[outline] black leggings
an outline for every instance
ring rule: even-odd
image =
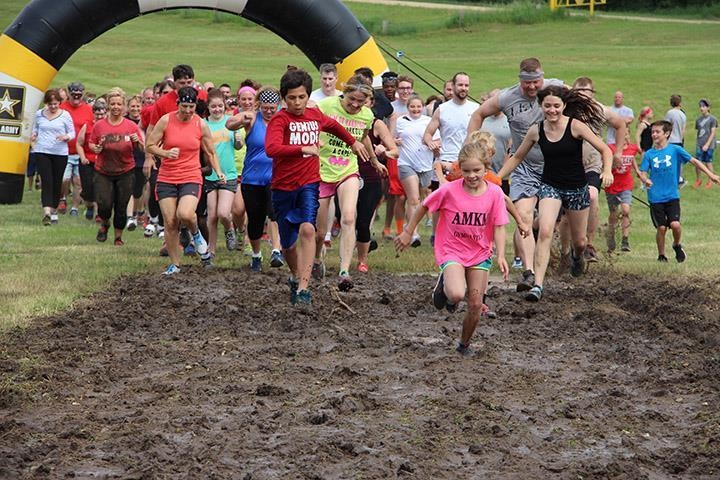
[[[91,163],[86,165],[81,163],[79,166],[79,172],[81,183],[81,198],[86,202],[95,202],[94,181],[94,174],[95,176],[94,165]]]
[[[61,197],[62,183],[64,173],[68,159],[67,155],[56,155],[36,152],[32,154],[36,158],[37,169],[41,179],[41,201],[43,207],[57,208]]]
[[[374,213],[382,195],[382,182],[366,182],[359,192],[357,204],[356,231],[356,238],[357,242],[364,243],[370,242],[371,238],[370,230],[370,226]]]
[[[250,240],[257,240],[261,238],[263,233],[266,218],[269,217],[272,221],[276,220],[272,207],[271,193],[270,186],[260,186],[241,183],[241,191],[245,205],[248,219],[247,229],[247,233]]]
[[[143,172],[143,167],[135,167],[133,171],[134,173],[134,177],[132,195],[135,198],[141,198],[144,192],[144,190],[147,180]]]
[[[123,174],[115,176],[110,176],[95,172],[94,183],[97,205],[98,203],[98,213],[104,224],[108,224],[111,214],[113,217],[113,225],[116,230],[120,230],[124,229],[127,221],[127,215],[126,208],[131,197],[134,178],[134,172],[130,171]]]
[[[154,218],[158,218],[158,225],[164,226],[164,222],[163,218],[156,195],[156,188],[158,173],[158,169],[152,169],[151,172],[149,181],[150,187],[150,192],[148,202],[149,215]]]

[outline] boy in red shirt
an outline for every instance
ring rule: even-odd
[[[320,166],[318,144],[320,131],[328,132],[345,142],[360,159],[367,162],[370,157],[364,146],[353,137],[336,121],[325,115],[316,108],[306,108],[312,88],[312,79],[304,70],[295,69],[286,71],[280,82],[280,93],[287,107],[272,117],[266,129],[265,151],[273,161],[271,185],[273,209],[277,219],[283,254],[291,271],[289,282],[292,303],[311,304],[311,296],[308,288],[315,250],[315,227],[319,201]],[[295,247],[299,236],[301,240],[300,248]]]
[[[632,192],[634,185],[633,172],[639,176],[639,170],[636,160],[636,155],[641,153],[639,146],[630,142],[629,135],[626,135],[620,163],[614,162],[612,170],[614,181],[605,191],[609,210],[607,237],[608,252],[613,252],[616,248],[615,232],[619,217],[622,216],[621,225],[622,232],[621,251],[630,252],[629,240],[630,224],[630,212],[632,200]],[[615,152],[615,143],[609,146],[614,155]]]

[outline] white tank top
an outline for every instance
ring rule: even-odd
[[[458,154],[467,135],[467,128],[471,115],[480,106],[476,103],[471,101],[466,101],[460,105],[451,100],[442,104],[438,107],[440,124],[439,131],[442,144],[439,159],[445,162],[453,162],[457,161]]]

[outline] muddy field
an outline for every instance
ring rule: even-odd
[[[374,274],[359,278],[357,288],[336,298],[329,285],[316,288],[313,308],[301,310],[290,307],[282,274],[226,270],[204,271],[198,267],[171,278],[152,275],[122,279],[113,290],[91,297],[66,314],[37,320],[32,327],[0,338],[0,478],[249,479],[720,479],[720,324],[716,283],[708,281],[663,281],[604,275],[597,271],[577,282],[567,277],[547,284],[544,301],[533,305],[520,299],[509,284],[495,284],[490,302],[499,318],[483,319],[475,338],[476,356],[463,359],[454,352],[463,313],[436,312],[428,301],[433,277]]]

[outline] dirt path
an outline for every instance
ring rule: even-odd
[[[223,270],[209,272],[191,268],[171,279],[152,275],[122,279],[110,292],[98,294],[69,313],[37,321],[31,328],[0,338],[0,478],[249,479],[512,479],[716,479],[720,474],[720,327],[714,281],[663,281],[592,274],[578,283],[566,278],[548,284],[547,297],[539,304],[525,303],[505,284],[493,287],[491,303],[499,318],[483,319],[476,335],[477,356],[463,359],[454,352],[462,315],[435,311],[427,301],[433,277],[372,274],[359,280],[357,287],[341,298],[356,313],[352,314],[325,287],[317,287],[314,307],[303,311],[289,306],[282,274]]]

